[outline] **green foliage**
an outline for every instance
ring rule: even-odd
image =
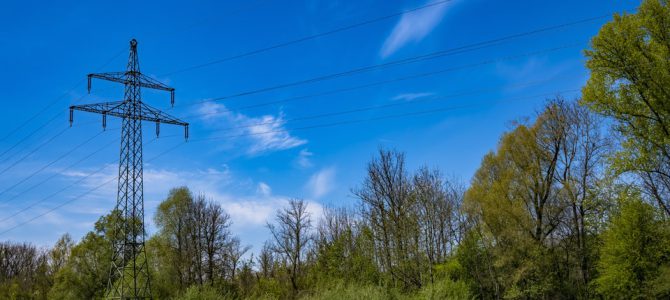
[[[600,166],[607,149],[606,139],[600,134],[601,126],[597,116],[571,102],[558,98],[548,102],[532,124],[520,124],[502,136],[498,148],[484,157],[465,195],[464,208],[472,223],[469,232],[461,243],[458,256],[462,264],[469,272],[467,282],[475,284],[479,290],[473,292],[485,298],[531,299],[558,296],[569,298],[584,297],[594,263],[590,255],[596,245],[590,241],[601,225],[593,220],[600,218],[608,200],[605,185],[606,179]]]
[[[650,205],[642,201],[638,195],[625,195],[622,202],[620,211],[612,218],[610,226],[603,234],[604,243],[601,252],[601,257],[597,267],[601,275],[594,281],[598,292],[607,297],[616,298],[639,299],[657,297],[668,294],[668,265],[670,257],[670,236],[667,221],[660,219],[657,211]]]
[[[176,300],[225,300],[234,299],[234,298],[227,296],[222,295],[219,291],[212,287],[206,286],[201,286],[193,285],[187,289],[183,296],[176,298]]]
[[[354,284],[348,285],[338,282],[339,283],[333,284],[329,287],[320,289],[316,291],[311,295],[304,296],[299,299],[304,300],[338,300],[342,299],[363,300],[392,300],[411,299],[392,289],[385,288],[380,286],[370,285],[356,285]]]
[[[670,55],[670,8],[665,0],[645,0],[636,14],[616,15],[613,21],[603,26],[598,34],[592,41],[592,49],[585,52],[588,58],[587,66],[592,74],[583,90],[583,103],[599,113],[613,118],[617,121],[616,128],[623,136],[622,148],[613,159],[613,169],[620,173],[631,171],[641,176],[650,194],[670,216],[670,133],[670,63],[668,59]]]
[[[164,237],[160,235],[155,235],[146,241],[146,249],[149,259],[152,290],[152,295],[158,299],[168,299],[173,296],[182,293],[182,286],[175,281],[176,276],[176,271],[173,263],[169,263],[169,243],[165,241]]]
[[[365,225],[355,231],[348,229],[339,236],[330,241],[321,241],[317,254],[316,263],[310,270],[310,275],[318,284],[323,282],[327,283],[339,279],[343,279],[346,284],[354,283],[359,284],[373,284],[378,282],[380,277],[373,256],[371,255],[373,250],[371,233]]]
[[[458,300],[475,299],[470,293],[468,285],[463,281],[453,281],[449,279],[441,279],[430,285],[423,287],[414,298],[417,299],[443,299]]]
[[[260,278],[256,283],[251,292],[249,298],[254,299],[285,299],[289,298],[292,292],[288,284],[283,283],[277,278]]]
[[[248,248],[242,247],[238,239],[233,237],[228,229],[230,225],[229,217],[218,203],[206,200],[204,195],[193,196],[187,187],[180,187],[171,190],[165,200],[160,203],[154,218],[158,230],[157,234],[148,240],[146,248],[150,258],[154,295],[162,299],[185,293],[186,289],[195,286],[209,286],[232,295],[247,291],[250,285],[249,266],[240,265],[242,256]]]
[[[110,232],[115,226],[114,222],[119,219],[112,215],[118,212],[113,213],[102,217],[95,223],[95,230],[87,234],[77,245],[73,247],[67,262],[55,275],[55,281],[50,293],[50,299],[101,299],[104,295],[105,290],[109,276],[109,263],[111,260],[111,252],[112,246]]]
[[[26,243],[15,243],[8,242],[4,243],[0,243],[0,299],[46,299],[51,282],[53,278],[50,269],[48,252]]]

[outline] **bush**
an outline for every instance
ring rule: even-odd
[[[232,297],[228,297],[219,293],[216,289],[209,286],[200,286],[194,285],[190,286],[182,297],[176,298],[179,300],[226,300],[233,299]]]
[[[466,299],[473,299],[474,297],[470,294],[468,285],[463,281],[454,281],[447,279],[442,279],[444,280],[436,281],[433,285],[429,285],[422,288],[416,296],[417,299],[459,299],[457,300]]]
[[[331,287],[316,291],[313,295],[306,296],[299,298],[305,300],[338,300],[342,299],[363,300],[381,300],[404,299],[408,299],[393,291],[379,286],[367,285],[363,286],[355,285],[351,285],[337,284]]]

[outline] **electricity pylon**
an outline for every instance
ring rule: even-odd
[[[161,123],[184,126],[185,138],[188,138],[188,124],[157,109],[151,107],[141,101],[141,88],[149,88],[171,92],[171,105],[174,105],[174,89],[140,73],[137,51],[137,41],[133,38],[130,42],[130,53],[126,72],[116,72],[93,74],[88,74],[88,92],[90,93],[92,78],[101,79],[124,84],[125,88],[124,100],[120,101],[70,106],[70,126],[72,123],[74,110],[97,113],[102,115],[102,124],[105,129],[107,115],[122,118],[121,143],[118,177],[118,187],[116,208],[112,216],[116,218],[115,223],[112,259],[106,293],[107,299],[151,299],[151,287],[145,245],[143,186],[142,133],[142,121],[150,121],[156,123],[156,133],[158,137]]]

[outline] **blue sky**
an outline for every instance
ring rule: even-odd
[[[0,232],[19,226],[0,235],[0,240],[26,241],[39,245],[50,245],[66,231],[79,239],[100,216],[115,205],[119,120],[108,120],[108,129],[101,134],[100,116],[77,112],[74,127],[68,129],[66,108],[71,104],[121,100],[123,87],[96,81],[89,96],[83,81],[87,73],[125,70],[129,39],[137,38],[141,71],[176,88],[176,107],[169,110],[169,94],[144,90],[142,100],[191,123],[191,141],[155,159],[151,158],[183,142],[180,128],[161,127],[162,137],[155,141],[153,124],[144,124],[145,202],[149,232],[156,231],[151,221],[156,207],[172,187],[186,186],[220,204],[232,216],[234,232],[255,251],[269,235],[263,224],[290,198],[305,198],[315,218],[324,206],[355,206],[350,190],[362,181],[367,163],[380,146],[406,151],[410,171],[424,165],[440,168],[443,173],[467,184],[484,154],[494,149],[501,134],[510,128],[511,122],[532,116],[542,105],[543,99],[558,93],[573,99],[587,78],[583,54],[589,40],[610,17],[515,39],[485,48],[333,79],[217,101],[211,99],[416,56],[582,19],[634,9],[639,1],[506,1],[458,0],[255,55],[194,69],[190,67],[425,5],[427,1],[296,1],[254,0],[250,1],[165,1],[157,2],[115,1],[111,3],[60,1],[56,2],[6,1],[0,11],[0,79],[3,83],[0,139]],[[250,109],[246,106],[314,94],[447,69],[454,69],[433,75]],[[368,107],[379,108],[315,118],[307,117]],[[446,108],[440,112],[393,118],[383,117]],[[43,111],[25,127],[14,129],[39,112]],[[63,159],[56,159],[91,138]],[[90,193],[95,187],[109,180],[114,181]],[[68,201],[72,201],[50,213],[44,213]],[[20,211],[38,201],[31,209]]]

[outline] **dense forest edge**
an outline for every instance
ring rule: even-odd
[[[378,149],[366,167],[366,176],[350,190],[357,202],[356,207],[325,207],[322,215],[311,215],[304,200],[292,199],[266,223],[270,238],[261,249],[251,249],[231,229],[231,219],[224,207],[205,195],[195,195],[186,187],[173,188],[152,217],[158,231],[145,242],[154,299],[661,299],[670,299],[670,8],[665,0],[644,0],[635,14],[615,15],[591,41],[591,48],[584,51],[590,76],[579,99],[550,98],[535,115],[513,123],[500,138],[497,148],[482,158],[480,167],[467,184],[444,175],[446,171],[426,166],[408,171],[402,149]],[[43,248],[12,241],[0,243],[0,299],[102,299],[108,283],[114,231],[122,217],[114,210],[96,221],[94,229],[77,241],[65,233],[52,248]]]

